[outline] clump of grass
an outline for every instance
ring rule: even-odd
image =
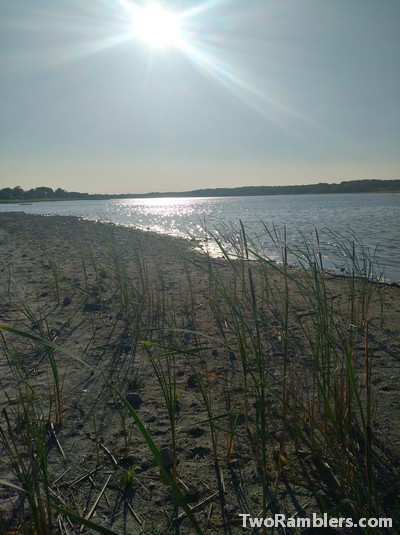
[[[302,444],[318,462],[315,466],[315,479],[310,480],[310,491],[317,485],[322,486],[336,506],[346,498],[352,513],[356,516],[380,516],[382,489],[380,481],[372,467],[373,447],[371,428],[373,419],[370,358],[368,348],[368,309],[374,287],[371,283],[372,263],[363,251],[361,274],[354,246],[352,250],[352,261],[354,269],[349,280],[350,293],[349,297],[350,307],[346,316],[336,307],[327,284],[328,273],[324,270],[318,232],[316,232],[316,248],[312,249],[308,243],[303,243],[302,250],[290,249],[290,257],[299,259],[304,271],[293,276],[287,269],[286,258],[281,265],[275,265],[274,269],[282,275],[284,282],[283,296],[280,320],[284,343],[283,385],[282,398],[282,430],[288,425],[289,437],[296,444]],[[287,353],[289,342],[295,351],[307,352],[312,364],[311,375],[312,389],[307,393],[293,398],[287,390]],[[298,339],[293,336],[293,322],[299,305],[292,301],[288,292],[289,284],[312,312],[309,322],[294,322],[300,332]],[[364,332],[365,350],[363,361],[355,355],[355,348]],[[265,259],[255,252],[260,269],[266,268]],[[297,415],[296,421],[288,421],[286,415],[292,413]],[[356,328],[355,323],[361,327],[361,332]],[[303,407],[299,414],[298,407]]]
[[[43,418],[34,411],[34,402],[28,384],[25,392],[19,391],[22,406],[18,408],[18,413],[15,419],[20,423],[15,431],[8,410],[3,409],[1,416],[0,441],[3,452],[3,460],[9,468],[23,491],[19,496],[19,502],[17,506],[18,516],[17,521],[23,528],[24,533],[48,533],[51,525],[51,513],[49,476],[47,466],[46,428]]]
[[[132,488],[135,484],[137,480],[136,468],[135,466],[131,466],[123,470],[120,476],[120,485],[126,488]]]

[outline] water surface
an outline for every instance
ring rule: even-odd
[[[285,226],[288,246],[293,249],[304,249],[304,239],[310,243],[311,248],[317,247],[315,228],[319,231],[320,248],[324,264],[328,268],[346,272],[348,268],[348,256],[352,254],[352,242],[356,240],[356,249],[360,254],[361,244],[369,257],[375,259],[375,277],[382,275],[392,282],[400,280],[400,195],[382,194],[336,194],[332,195],[301,195],[201,198],[119,199],[96,201],[75,201],[41,202],[28,205],[0,204],[0,211],[21,211],[34,214],[79,216],[92,220],[106,220],[114,223],[181,237],[195,236],[201,240],[205,238],[205,230],[210,231],[220,236],[223,243],[228,233],[231,240],[235,240],[239,232],[239,221],[242,221],[250,238],[254,239],[263,253],[275,260],[281,260],[281,254],[274,246],[266,228],[280,234],[282,239]]]

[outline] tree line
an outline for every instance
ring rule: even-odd
[[[19,186],[13,188],[7,187],[0,190],[0,202],[21,202],[53,200],[93,200],[119,198],[200,197],[233,196],[287,195],[294,194],[322,194],[345,193],[400,193],[400,180],[365,179],[349,181],[338,183],[322,183],[305,185],[283,186],[247,186],[232,188],[211,188],[180,192],[155,192],[143,194],[93,194],[77,192],[69,192],[61,188],[54,190],[49,187],[42,186],[26,190]]]
[[[42,186],[26,190],[19,186],[13,188],[7,187],[0,190],[0,202],[6,202],[4,201],[13,202],[35,201],[56,200],[71,200],[101,198],[105,198],[110,196],[92,195],[88,193],[73,192],[69,192],[61,188],[54,190],[50,187]]]

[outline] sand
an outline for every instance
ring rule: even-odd
[[[142,400],[137,411],[159,448],[171,446],[170,425],[163,396],[138,332],[124,320],[123,304],[116,294],[114,282],[118,275],[123,286],[124,273],[115,266],[124,265],[138,289],[143,288],[138,257],[148,278],[147,290],[156,309],[164,301],[169,304],[174,324],[188,330],[187,345],[194,344],[190,331],[200,331],[208,336],[204,353],[211,390],[215,392],[214,409],[216,415],[226,412],[223,359],[236,359],[234,367],[239,368],[237,355],[227,355],[220,338],[220,327],[213,313],[209,279],[206,274],[207,256],[196,251],[192,242],[126,228],[65,217],[47,217],[4,212],[0,217],[0,322],[48,339],[69,351],[70,357],[58,350],[54,353],[61,382],[61,415],[57,417],[51,371],[46,353],[38,342],[3,333],[7,344],[23,355],[21,366],[36,391],[37,416],[48,426],[48,460],[55,499],[81,514],[87,514],[107,479],[107,488],[94,510],[93,520],[120,533],[165,533],[173,513],[169,488],[160,481],[159,470],[131,418],[122,408],[110,386],[114,385],[124,393],[138,392]],[[207,416],[191,371],[184,355],[177,355],[175,364],[179,403],[177,422],[177,447],[179,483],[190,505],[195,507],[205,533],[222,533],[211,443],[208,428],[203,423]],[[400,446],[400,400],[398,394],[400,374],[400,287],[377,285],[369,309],[369,350],[372,362],[374,398],[378,405],[373,429],[392,452]],[[238,429],[232,459],[227,460],[225,431],[221,428],[218,437],[226,503],[236,509],[227,520],[232,533],[242,533],[237,512],[259,512],[260,494],[252,459],[252,443],[242,428]],[[11,416],[17,413],[22,382],[0,346],[0,403]],[[292,481],[290,490],[283,485],[279,492],[288,512],[296,513],[296,503],[308,513],[313,511],[309,492]],[[19,499],[15,491],[2,487],[0,494],[0,517],[12,525],[13,509]],[[326,282],[336,300],[345,306],[348,293],[348,280],[330,275]],[[275,354],[273,364],[278,370],[282,362],[282,348],[271,318]],[[223,259],[214,259],[214,269],[229,281],[233,268]],[[278,438],[279,424],[271,412],[270,433]],[[0,465],[0,477],[16,482],[7,466]],[[135,310],[137,324],[144,322],[147,313],[138,305]],[[269,279],[278,287],[284,283],[272,268]],[[312,311],[305,309],[299,297],[299,313],[306,321]],[[232,393],[233,403],[240,401],[241,392],[239,388]],[[192,528],[184,520],[181,533],[193,533]],[[134,477],[131,485],[125,482],[130,470]],[[274,458],[271,450],[271,474],[275,473]],[[74,355],[88,365],[75,361]]]

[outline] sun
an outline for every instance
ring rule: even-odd
[[[165,49],[173,47],[179,47],[182,40],[180,21],[180,16],[172,11],[167,10],[157,4],[153,4],[143,8],[137,9],[133,15],[133,28],[135,37],[149,48],[160,49]]]

